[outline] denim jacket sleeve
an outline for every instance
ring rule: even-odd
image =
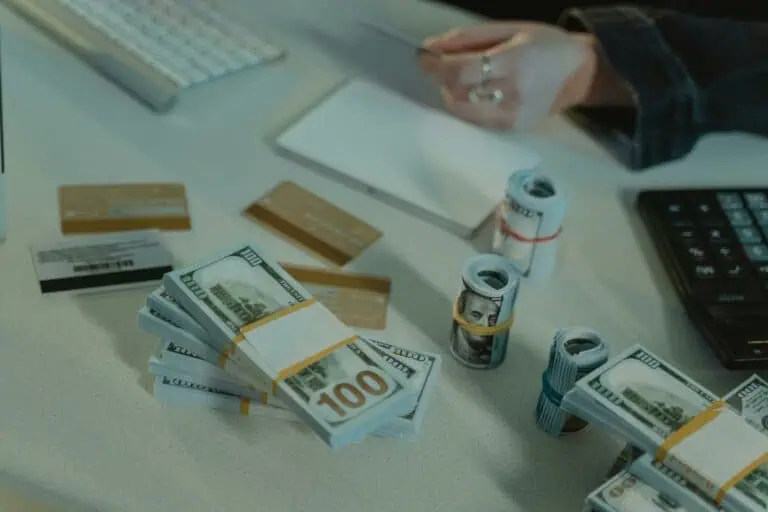
[[[667,10],[647,9],[631,6],[616,6],[567,10],[559,23],[569,30],[589,31],[595,36],[603,56],[632,89],[636,99],[631,118],[634,124],[633,143],[625,163],[632,169],[641,169],[686,156],[702,135],[712,132],[737,131],[768,135],[768,23],[750,22],[701,17]],[[605,124],[612,117],[599,115],[600,106],[580,110],[592,121]]]

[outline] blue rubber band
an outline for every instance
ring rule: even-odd
[[[556,391],[551,385],[548,379],[548,372],[542,372],[542,393],[553,403],[560,408],[561,402],[562,404],[563,395]]]

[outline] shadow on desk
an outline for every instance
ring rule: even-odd
[[[97,508],[83,503],[75,499],[50,491],[17,476],[4,472],[0,472],[0,510],[7,512],[98,512]]]
[[[138,376],[138,382],[148,393],[152,394],[152,379],[148,371],[148,360],[151,354],[155,351],[158,340],[140,330],[138,326],[137,312],[145,303],[146,297],[155,287],[143,287],[141,288],[94,294],[79,295],[74,298],[84,317],[103,328],[108,333],[116,355],[122,362],[135,371]]]

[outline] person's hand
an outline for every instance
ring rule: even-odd
[[[420,63],[425,72],[436,80],[440,87],[448,110],[460,118],[493,129],[528,129],[542,118],[577,104],[588,94],[596,69],[596,57],[593,42],[589,36],[569,33],[555,26],[528,22],[485,23],[471,28],[453,30],[425,41]]]

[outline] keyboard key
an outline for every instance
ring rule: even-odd
[[[733,227],[746,227],[752,225],[752,219],[747,210],[743,209],[734,209],[726,211],[726,215],[729,219],[730,223]]]
[[[759,230],[753,227],[741,227],[735,229],[737,236],[743,244],[757,244],[762,242],[763,240],[762,236]]]
[[[697,238],[697,234],[695,230],[691,228],[680,228],[676,230],[676,237],[678,241],[689,242],[694,242]]]
[[[706,236],[707,240],[711,243],[726,243],[730,242],[730,238],[727,233],[723,229],[717,228],[711,228],[706,230]]]
[[[747,192],[743,194],[748,206],[752,209],[768,209],[768,194],[761,192]]]
[[[764,226],[768,226],[768,209],[760,209],[758,210],[753,210],[753,213],[756,219],[758,224],[760,224]]]
[[[724,276],[730,279],[743,279],[746,275],[747,271],[745,266],[740,263],[732,263],[725,266],[723,271]]]
[[[696,244],[686,247],[685,251],[692,260],[698,262],[703,261],[706,255],[704,249],[701,245]]]
[[[749,259],[754,262],[768,262],[768,247],[764,244],[757,244],[753,245],[745,245],[744,249]]]
[[[736,250],[735,251],[734,247],[728,244],[716,244],[713,251],[716,257],[721,260],[727,262],[733,261],[739,259],[740,252]]]
[[[725,224],[725,220],[717,203],[704,198],[692,200],[692,209],[696,219],[702,226],[722,226]]]
[[[664,212],[665,220],[669,225],[676,227],[692,227],[694,223],[689,214],[682,201],[676,201],[666,201],[662,203],[662,211]]]
[[[744,204],[739,193],[731,193],[724,192],[716,194],[721,207],[725,210],[738,209],[743,208]]]
[[[696,278],[701,279],[712,279],[718,276],[717,270],[712,264],[703,263],[699,264],[693,266],[693,273]]]

